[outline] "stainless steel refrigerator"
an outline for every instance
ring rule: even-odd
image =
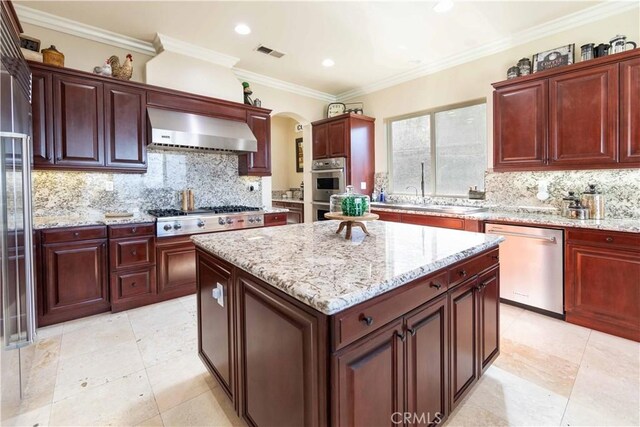
[[[29,368],[24,347],[33,342],[35,332],[34,261],[31,203],[31,151],[30,147],[31,121],[30,91],[31,81],[29,69],[17,45],[17,40],[11,36],[3,18],[0,54],[0,202],[0,291],[1,311],[0,326],[2,350],[0,356],[2,391],[2,410],[19,402],[25,386]]]

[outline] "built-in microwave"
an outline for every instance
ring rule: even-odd
[[[345,170],[346,158],[331,158],[333,159],[314,160],[312,164],[312,201],[329,203],[331,195],[336,194],[340,194],[345,192],[346,181]]]

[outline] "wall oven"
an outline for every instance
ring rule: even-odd
[[[329,213],[330,211],[330,205],[327,201],[327,203],[321,202],[313,202],[312,204],[313,216],[313,221],[322,221],[327,220],[324,216],[325,213]]]
[[[324,202],[328,204],[330,200],[331,195],[336,194],[344,193],[346,188],[346,175],[345,170],[346,158],[330,158],[332,159],[314,160],[312,164],[312,198],[313,202]]]

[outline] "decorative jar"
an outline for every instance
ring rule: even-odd
[[[332,195],[330,198],[330,213],[342,213],[342,215],[355,217],[362,216],[370,212],[370,199],[368,195],[358,194],[354,192],[354,187],[350,185],[351,186],[347,186],[346,193]]]

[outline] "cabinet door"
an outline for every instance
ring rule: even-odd
[[[146,170],[146,132],[147,128],[146,117],[145,91],[119,85],[105,84],[105,132],[106,166],[114,168],[134,169]]]
[[[270,290],[271,286],[261,284],[238,270],[236,299],[237,303],[239,367],[239,400],[240,414],[251,426],[317,426],[327,425],[326,414],[326,347],[328,340],[326,336],[326,321],[321,321],[309,310],[304,309]]]
[[[611,64],[562,75],[550,79],[550,164],[557,166],[596,166],[616,163],[618,158],[618,106],[619,102],[618,87],[618,64]]]
[[[478,334],[477,295],[477,277],[465,282],[457,287],[450,295],[450,316],[451,340],[450,347],[451,355],[450,369],[451,411],[456,406],[465,394],[477,380],[479,375],[478,364],[477,338]]]
[[[499,170],[538,169],[546,163],[547,153],[548,90],[548,84],[547,80],[525,83],[496,90],[494,94],[494,169]]]
[[[620,162],[625,163],[640,163],[640,58],[630,60],[620,63],[620,90],[621,98],[620,102],[621,108],[620,131]]]
[[[328,124],[322,124],[320,125],[314,125],[312,128],[312,144],[313,160],[323,159],[329,157],[328,136]]]
[[[54,91],[54,108],[56,165],[63,166],[71,166],[75,168],[88,168],[104,166],[104,130],[103,83],[84,78],[58,75],[53,77]]]
[[[613,249],[604,246],[569,244],[566,247],[565,264],[565,290],[566,318],[569,322],[638,341],[640,341],[640,274],[640,252]]]
[[[54,163],[53,111],[52,101],[52,74],[41,70],[34,70],[32,74],[32,144],[34,168],[43,165],[50,165]]]
[[[408,334],[407,343],[407,413],[416,414],[426,417],[420,424],[437,425],[445,418],[448,412],[448,348],[449,344],[448,327],[448,309],[447,295],[443,296],[405,319]]]
[[[239,171],[240,175],[262,176],[271,176],[271,161],[270,152],[271,148],[270,139],[271,132],[270,127],[270,116],[267,114],[251,112],[247,112],[247,123],[253,132],[257,140],[257,152],[245,154],[239,156]]]
[[[329,157],[347,157],[348,153],[349,135],[349,129],[348,122],[346,119],[335,122],[330,122],[328,125],[328,137]]]
[[[171,238],[167,239],[158,239],[156,245],[156,253],[158,293],[161,299],[169,299],[194,293],[196,290],[196,264],[195,245],[187,239],[181,238],[174,239]]]
[[[106,311],[110,309],[109,296],[109,289],[107,279],[107,244],[105,239],[96,240],[50,244],[43,245],[43,268],[44,280],[41,298],[43,299],[41,306],[43,310],[38,320],[39,327]]]
[[[402,222],[401,218],[401,214],[396,212],[391,212],[383,211],[373,210],[370,212],[378,215],[380,220],[382,221],[397,222]]]
[[[198,253],[198,321],[199,353],[233,402],[235,400],[234,361],[233,322],[233,296],[232,275],[230,267],[208,256]],[[214,295],[214,290],[221,294]]]
[[[484,372],[499,353],[500,344],[499,341],[499,312],[500,308],[499,277],[499,270],[496,268],[479,277],[478,303],[479,325],[479,351],[480,373]]]
[[[398,319],[383,329],[348,347],[333,357],[332,367],[333,385],[333,426],[392,426],[392,416],[400,416],[404,411],[404,342],[407,334],[403,331],[402,320]]]
[[[417,214],[401,214],[402,222],[412,224],[428,226],[446,228],[453,229],[464,230],[465,226],[465,219],[432,216]]]

